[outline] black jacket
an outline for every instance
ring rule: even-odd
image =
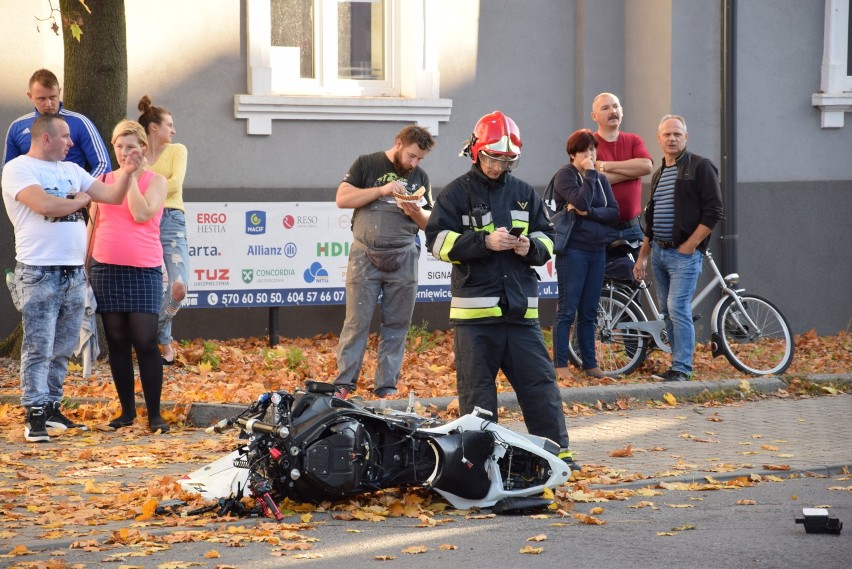
[[[454,324],[504,322],[533,324],[538,321],[538,275],[534,267],[542,265],[551,258],[553,245],[553,227],[545,211],[544,202],[530,185],[507,173],[495,181],[487,177],[474,165],[468,173],[450,182],[437,196],[425,231],[427,247],[435,258],[452,263],[451,287],[452,291],[450,319]],[[520,227],[530,240],[530,250],[523,258],[512,251],[490,251],[485,244],[486,235],[500,227]]]
[[[712,229],[723,216],[723,206],[717,168],[710,160],[685,150],[676,158],[677,176],[675,181],[673,243],[677,248],[690,237],[700,223]],[[653,224],[654,210],[654,197],[664,166],[661,166],[652,176],[652,190],[651,198],[645,210],[645,234],[652,242],[654,238]],[[706,251],[709,241],[709,236],[698,247],[702,252]],[[665,158],[661,164],[665,165]]]
[[[557,212],[569,203],[579,210],[588,212],[585,216],[577,215],[568,242],[568,248],[590,251],[603,250],[608,243],[610,226],[619,221],[619,207],[607,178],[594,170],[587,170],[582,177],[578,170],[570,163],[558,169],[554,179],[554,197]]]

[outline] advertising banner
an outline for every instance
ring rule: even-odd
[[[345,278],[352,235],[350,228],[351,210],[340,209],[332,202],[191,202],[186,204],[186,215],[190,279],[184,307],[258,307],[345,304]],[[436,260],[422,248],[419,269],[418,302],[449,301],[451,264]],[[555,271],[552,261],[537,269],[541,278],[540,293],[543,298],[556,297]],[[422,231],[419,236],[421,244],[426,244]]]

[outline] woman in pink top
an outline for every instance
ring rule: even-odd
[[[136,417],[134,374],[132,352],[136,352],[142,387],[148,414],[148,423],[152,432],[168,432],[169,426],[163,419],[160,412],[163,371],[157,340],[157,325],[162,295],[162,248],[159,237],[159,225],[166,196],[166,179],[146,167],[133,171],[129,191],[122,205],[99,205],[93,235],[90,277],[97,304],[97,310],[102,316],[109,353],[109,363],[121,407],[121,415],[109,422],[109,426],[116,429],[131,425]],[[112,142],[119,169],[105,175],[107,183],[124,168],[127,155],[134,150],[145,153],[148,144],[145,130],[135,121],[123,120],[114,128]]]

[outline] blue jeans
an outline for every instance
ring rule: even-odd
[[[83,317],[86,292],[86,277],[83,268],[69,269],[38,267],[18,264],[14,276],[18,294],[22,304],[23,336],[21,351],[21,365],[22,405],[26,407],[45,406],[61,400],[63,396],[63,386],[70,357],[78,344]]]
[[[675,248],[663,249],[653,244],[652,262],[659,306],[665,322],[669,341],[672,349],[672,369],[684,373],[692,373],[695,334],[691,303],[702,268],[702,253],[697,250],[691,255],[681,254]]]
[[[350,251],[346,277],[346,315],[337,350],[338,376],[334,383],[354,388],[360,375],[372,319],[380,294],[382,295],[377,364],[374,379],[374,389],[395,388],[402,365],[406,340],[417,296],[419,249],[412,244],[402,260],[400,268],[395,271],[384,272],[375,267],[367,257],[366,251],[354,246]]]
[[[160,238],[163,250],[165,270],[164,274],[168,281],[164,288],[158,324],[158,343],[163,346],[172,343],[172,320],[181,306],[181,301],[176,301],[172,296],[172,288],[175,282],[181,282],[186,288],[189,278],[188,247],[186,233],[185,215],[183,211],[171,208],[165,208],[160,223]]]
[[[640,247],[644,236],[643,231],[639,225],[635,225],[624,229],[617,229],[614,227],[610,227],[607,236],[607,244],[611,243],[617,240],[622,239],[633,242],[637,242]],[[636,250],[634,252],[634,260],[637,256],[639,247],[637,246]]]
[[[568,248],[565,254],[556,255],[556,265],[558,289],[557,306],[553,326],[554,367],[568,367],[568,349],[571,333],[571,328],[576,316],[577,322],[577,337],[584,370],[597,367],[595,348],[595,328],[597,321],[597,312],[603,282],[606,259],[604,250],[591,251]]]

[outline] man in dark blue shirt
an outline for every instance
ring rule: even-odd
[[[28,153],[31,145],[31,132],[32,124],[38,116],[45,114],[57,114],[63,118],[69,127],[73,144],[65,160],[75,163],[95,177],[112,170],[108,151],[94,124],[86,116],[65,109],[60,101],[61,90],[58,80],[52,72],[46,69],[39,69],[31,76],[27,95],[35,107],[35,111],[18,118],[10,126],[7,133],[3,163],[7,163],[14,158]]]

